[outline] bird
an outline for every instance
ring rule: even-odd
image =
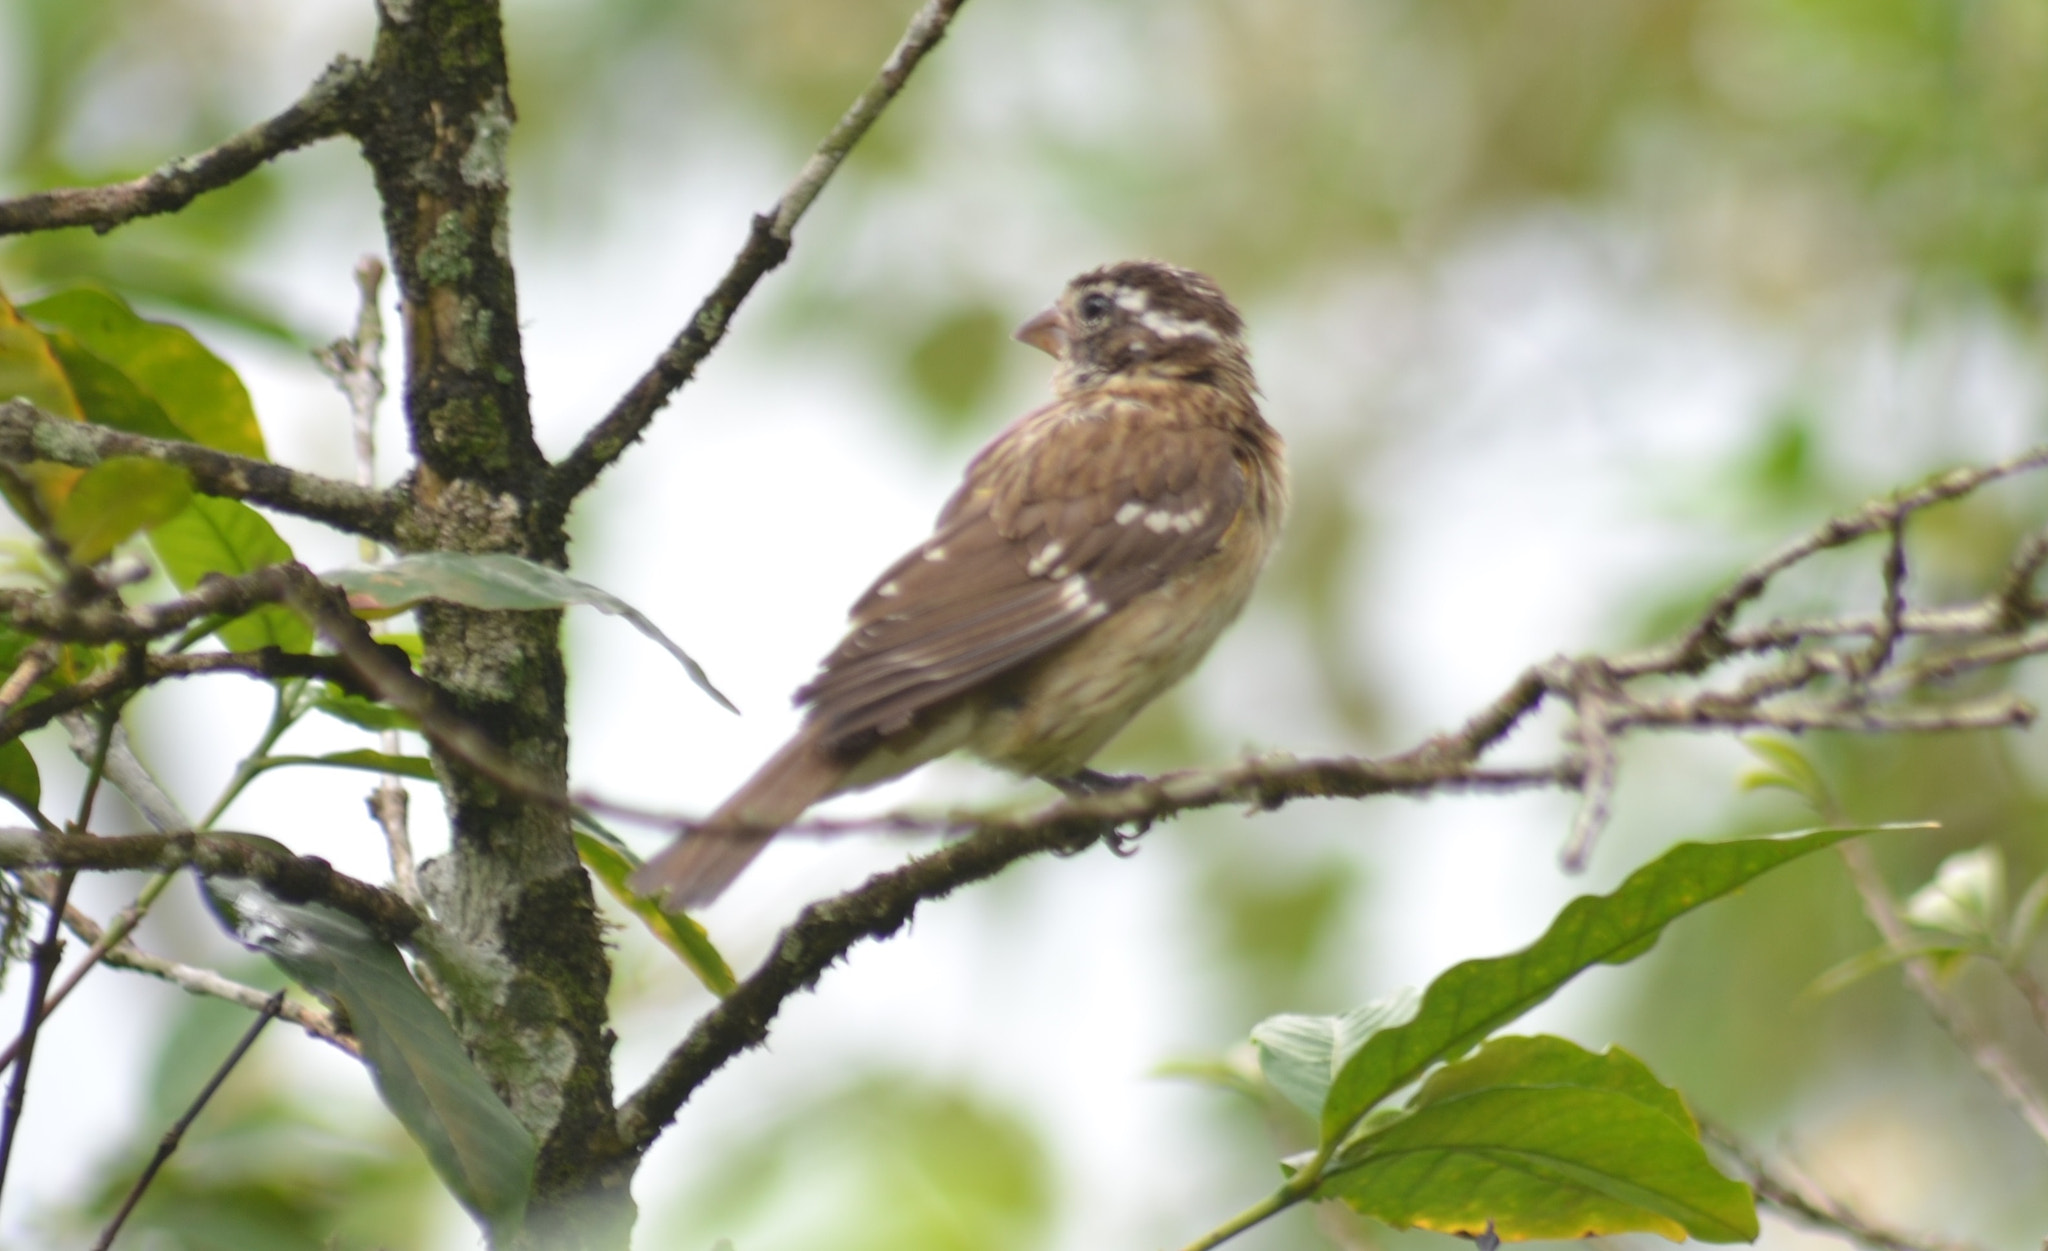
[[[998,767],[1082,794],[1118,782],[1085,768],[1089,759],[1145,706],[1192,670],[1245,605],[1280,533],[1289,495],[1283,439],[1261,414],[1241,316],[1211,277],[1156,260],[1126,260],[1080,274],[1014,337],[1054,357],[1053,400],[1010,424],[972,458],[930,535],[882,573],[851,608],[849,633],[793,698],[806,713],[795,735],[719,807],[632,874],[632,889],[673,911],[714,901],[777,833],[829,796],[880,784],[960,748]]]

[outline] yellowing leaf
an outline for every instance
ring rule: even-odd
[[[190,475],[181,467],[141,458],[115,456],[83,473],[52,518],[57,535],[69,546],[73,560],[88,565],[106,557],[121,542],[146,527],[165,521],[183,510],[192,499]]]
[[[236,373],[181,326],[141,319],[120,297],[102,290],[78,287],[27,305],[21,311],[41,326],[66,331],[85,349],[127,377],[160,407],[171,423],[192,441],[223,451],[260,459],[267,457],[264,443],[248,393]]]

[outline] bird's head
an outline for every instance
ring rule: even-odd
[[[1210,384],[1250,392],[1253,387],[1241,316],[1212,279],[1198,272],[1150,260],[1133,260],[1107,265],[1074,278],[1054,305],[1019,328],[1015,337],[1054,356],[1059,364],[1054,386],[1063,394],[1124,378],[1142,377]]]

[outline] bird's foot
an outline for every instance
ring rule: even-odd
[[[1081,799],[1112,793],[1144,781],[1142,776],[1109,774],[1089,769],[1083,769],[1066,777],[1047,779],[1068,798]],[[1150,827],[1150,819],[1138,819],[1130,823],[1130,828],[1110,828],[1099,837],[1113,855],[1124,858],[1134,855],[1138,849],[1138,841]]]
[[[1065,777],[1046,779],[1070,798],[1083,798],[1117,791],[1143,780],[1140,776],[1109,774],[1090,769],[1083,769]]]

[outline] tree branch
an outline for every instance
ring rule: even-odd
[[[722,339],[732,317],[759,280],[787,258],[796,225],[853,148],[900,91],[919,62],[941,40],[964,0],[925,0],[876,77],[837,122],[775,206],[753,219],[747,241],[721,280],[661,356],[554,470],[552,496],[563,513],[630,445],[642,436],[653,418]]]
[[[407,500],[397,492],[372,490],[265,461],[254,460],[183,441],[155,439],[50,414],[21,399],[0,402],[0,462],[23,465],[41,460],[78,467],[92,467],[111,457],[137,457],[181,466],[190,473],[195,489],[204,494],[259,504],[390,544],[407,508]]]
[[[69,188],[40,192],[0,202],[0,236],[88,225],[101,234],[137,218],[176,211],[203,193],[230,185],[276,156],[349,130],[356,105],[370,78],[365,66],[349,57],[338,57],[300,99],[274,117],[203,152],[169,163],[149,175],[129,181],[88,188]]]
[[[166,679],[217,673],[234,673],[268,681],[283,678],[321,678],[356,690],[356,671],[338,658],[290,653],[269,649],[256,652],[214,652],[166,655],[137,651],[130,662],[109,667],[77,683],[61,688],[51,695],[0,717],[0,743],[16,738],[113,693],[136,691]]]
[[[1760,1204],[1784,1217],[1809,1227],[1839,1234],[1875,1251],[1969,1251],[1963,1244],[1911,1237],[1872,1223],[1789,1168],[1775,1168],[1722,1127],[1703,1121],[1700,1126],[1703,1139],[1721,1151],[1735,1166],[1742,1179],[1752,1187]]]
[[[319,903],[359,920],[390,942],[403,943],[424,923],[424,918],[396,894],[336,872],[324,858],[295,856],[273,844],[245,835],[183,832],[104,836],[44,832],[21,828],[0,828],[0,868],[84,871],[170,870],[189,865],[203,874],[246,878],[261,884],[272,896],[289,903]]]
[[[2048,632],[2034,628],[2041,613],[2030,601],[2015,610],[2015,591],[2044,560],[2029,543],[2016,553],[2004,585],[1977,602],[1918,610],[1906,603],[1903,528],[1910,515],[2003,478],[2048,466],[2048,446],[1986,468],[1962,470],[1830,521],[1736,579],[1676,640],[1624,656],[1561,658],[1530,668],[1459,728],[1387,759],[1254,759],[1230,767],[1138,779],[1110,792],[1060,800],[1023,816],[893,814],[859,822],[799,822],[790,832],[836,833],[855,828],[971,831],[970,836],[799,913],[758,970],[700,1020],[619,1114],[620,1137],[637,1153],[654,1140],[693,1091],[731,1057],[762,1042],[783,1001],[806,988],[858,941],[892,935],[917,907],[1039,851],[1076,851],[1129,826],[1138,829],[1193,808],[1236,802],[1268,810],[1296,799],[1558,787],[1580,789],[1584,798],[1566,853],[1581,860],[1607,818],[1620,767],[1616,743],[1628,730],[1768,728],[1860,732],[1946,731],[2023,725],[2035,715],[2028,703],[2010,695],[1942,703],[1921,699],[1930,685],[2048,650]],[[1813,556],[1875,532],[1892,536],[1883,559],[1883,603],[1869,616],[1785,620],[1738,630],[1734,616],[1779,574]],[[1577,750],[1548,764],[1483,768],[1479,762],[1553,694],[1575,711]],[[693,824],[580,798],[594,810],[686,830]],[[1736,659],[1749,663],[1731,687],[1706,682],[1709,672]],[[1905,662],[1908,643],[1947,649]]]
[[[971,836],[873,878],[852,892],[808,906],[781,934],[765,963],[701,1020],[619,1113],[621,1139],[636,1153],[650,1144],[699,1085],[733,1056],[764,1041],[770,1023],[787,997],[811,987],[822,973],[862,939],[887,937],[908,921],[919,903],[944,897],[960,886],[988,878],[1016,861],[1044,852],[1076,853],[1132,820],[1143,822],[1190,808],[1240,800],[1269,808],[1302,796],[1344,797],[1451,790],[1505,790],[1557,785],[1569,778],[1557,768],[1487,772],[1412,755],[1387,761],[1250,762],[1231,769],[1147,779],[1111,793],[1055,803],[1026,817],[982,819]]]

